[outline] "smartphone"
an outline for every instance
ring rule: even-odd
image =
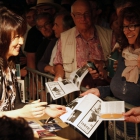
[[[97,71],[98,74],[99,72],[99,70],[98,69],[93,62],[89,61],[87,61],[87,66],[91,68],[92,68],[92,69]]]

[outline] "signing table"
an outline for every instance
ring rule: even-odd
[[[58,136],[51,137],[47,137],[42,139],[57,140],[85,140],[89,139],[85,137],[77,131],[72,127],[63,122],[58,118],[54,119],[56,120],[58,125],[62,127],[62,129],[57,131],[56,130],[56,135]],[[49,117],[46,115],[42,116],[44,117],[32,119],[26,119],[29,121],[34,121],[38,123],[39,124],[43,125],[39,120],[43,119],[47,119]],[[41,140],[36,132],[34,132],[34,134],[35,140]]]

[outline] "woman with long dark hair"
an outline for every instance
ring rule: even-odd
[[[115,74],[111,81],[110,86],[101,87],[95,88],[93,88],[87,91],[82,94],[83,95],[90,93],[92,93],[102,98],[103,98],[113,93],[114,97],[115,97],[126,102],[135,106],[140,106],[140,54],[140,8],[138,7],[127,7],[129,8],[124,8],[121,12],[119,16],[120,34],[120,43],[121,51],[122,51],[118,61],[118,66]],[[112,122],[110,120],[109,125],[109,134],[112,140],[113,140],[114,134],[114,129],[113,127],[116,127],[116,134],[117,140],[121,140],[124,139],[124,122],[120,121],[116,121],[116,126],[114,126]],[[135,129],[135,125],[136,124],[127,122],[126,124],[126,128],[127,132],[126,139],[135,140],[135,134],[136,136]],[[126,117],[126,121],[132,121],[128,119],[132,112],[131,111],[128,113],[124,114]],[[139,140],[140,138],[140,123],[138,126]]]
[[[26,30],[26,23],[23,18],[10,10],[3,6],[4,7],[0,7],[0,116],[4,116],[5,115],[11,117],[27,117],[25,118],[39,117],[43,116],[46,113],[50,116],[54,117],[59,116],[64,113],[65,113],[65,107],[58,105],[50,105],[49,107],[45,108],[46,107],[42,106],[47,104],[47,102],[40,102],[40,100],[35,101],[29,104],[24,105],[24,104],[20,102],[20,98],[18,93],[17,81],[15,73],[16,71],[14,60],[15,56],[19,54],[20,47],[22,46],[23,42],[23,36]]]

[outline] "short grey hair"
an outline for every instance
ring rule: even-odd
[[[73,20],[70,14],[71,13],[64,11],[66,12],[62,11],[64,12],[60,12],[56,14],[55,18],[59,16],[63,16],[63,29],[66,30],[70,28],[74,27],[74,25],[75,25]]]

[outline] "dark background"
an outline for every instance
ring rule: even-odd
[[[31,7],[36,5],[27,5],[26,0],[0,0],[0,2],[3,2],[5,6],[9,7],[12,11],[12,9],[15,10],[15,9],[18,11],[14,11],[21,15],[23,14],[26,8]],[[114,9],[114,5],[113,7],[114,0],[95,0],[99,2],[100,6],[100,7],[102,10],[102,14],[103,14],[105,18],[109,16],[110,11],[113,11]],[[56,3],[61,4],[61,0],[54,0]],[[73,4],[73,2],[76,0],[71,0]]]
[[[11,4],[14,5],[26,6],[26,0],[0,0],[1,1],[5,3]],[[100,3],[104,4],[105,5],[111,4],[115,1],[113,0],[97,0],[101,2]],[[61,4],[61,0],[54,0],[56,3]],[[72,2],[76,0],[71,0]]]

